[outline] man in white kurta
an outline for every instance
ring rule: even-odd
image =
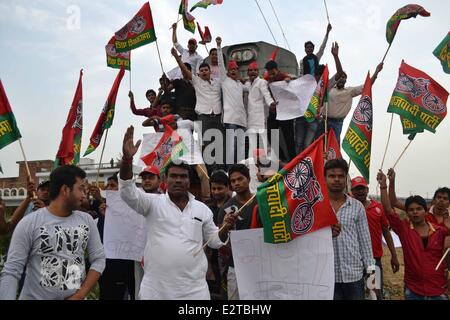
[[[223,121],[226,131],[226,161],[227,165],[231,165],[245,159],[245,139],[244,135],[247,127],[247,114],[244,103],[244,86],[241,80],[238,64],[234,61],[229,61],[227,70],[227,74],[223,74],[220,79],[223,97]],[[221,46],[221,40],[219,37],[218,46],[218,54],[219,68],[223,68],[224,64],[223,56]]]
[[[269,113],[269,106],[275,107],[276,103],[273,98],[269,90],[267,81],[259,77],[259,68],[257,63],[253,62],[248,67],[247,73],[250,79],[245,83],[246,91],[248,91],[247,114],[247,133],[250,137],[250,146],[249,151],[259,148],[262,149],[267,149],[267,120]]]
[[[137,188],[132,177],[132,159],[139,147],[139,143],[134,146],[133,137],[134,130],[131,126],[124,137],[123,156],[119,182],[121,198],[133,209],[146,218],[148,231],[147,244],[144,255],[145,264],[144,269],[144,276],[140,287],[139,299],[146,300],[174,299],[181,300],[209,300],[210,296],[206,280],[207,260],[202,247],[204,242],[210,240],[209,247],[217,249],[224,245],[220,238],[227,240],[227,235],[236,219],[232,214],[227,217],[226,226],[219,236],[218,229],[213,221],[213,215],[210,209],[204,204],[196,200],[188,191],[190,185],[189,178],[189,166],[185,164],[176,165],[172,164],[168,166],[167,175],[168,193],[160,195],[148,194]]]

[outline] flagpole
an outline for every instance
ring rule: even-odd
[[[18,139],[20,147],[24,160],[27,173],[28,177],[28,181],[31,182],[31,175],[28,163],[21,140],[21,138]],[[36,198],[36,196],[34,192],[33,193],[33,198]]]
[[[448,248],[442,257],[437,266],[435,270],[436,271],[437,271],[444,260],[449,253],[450,252],[450,248]]]
[[[163,65],[160,52],[158,42],[156,39],[155,43],[156,41],[156,45],[159,59],[162,72],[163,72],[164,75],[165,72],[163,66]]]
[[[129,77],[129,91],[132,91],[132,81],[131,70],[131,66],[130,64]]]
[[[328,143],[328,136],[327,138],[328,132],[328,102],[325,102],[325,153],[328,154],[328,146],[327,141]]]
[[[210,179],[210,178],[207,172],[204,170],[203,165],[197,165],[197,166],[207,178],[209,181]]]
[[[96,181],[96,185],[98,188],[98,186],[100,171],[101,166],[104,152],[108,135],[109,129],[106,130],[106,132],[103,147],[101,154],[101,155],[98,167]]]
[[[393,167],[394,170],[395,168],[401,159],[404,155],[407,150],[413,141],[414,140],[410,140],[410,141],[401,154],[395,163]]]
[[[208,56],[209,54],[209,50],[206,43],[204,45],[206,49]]]
[[[256,198],[256,194],[255,194],[236,212],[234,213],[238,215],[239,218],[241,216],[242,210],[246,207]],[[209,239],[204,245],[201,250],[200,250],[194,254],[194,258],[195,257],[206,248],[209,243],[215,238],[213,236],[209,238]],[[220,233],[226,226],[226,224],[223,224],[221,228],[220,228],[218,232]]]
[[[388,47],[386,52],[383,58],[381,63],[384,63],[386,57],[391,47],[392,43],[393,42],[391,42]]]
[[[326,11],[328,23],[330,24],[330,22],[328,10],[326,0],[324,0],[324,3]]]
[[[177,20],[176,24],[178,24],[183,18],[178,19],[178,16],[177,14],[177,19],[179,20]],[[169,30],[173,29],[172,25],[169,29]]]
[[[390,141],[392,130],[393,120],[394,114],[392,114],[391,117],[390,127],[389,131],[388,138],[384,154],[381,166],[381,170],[382,170],[384,166],[385,160],[387,154],[388,148]]]

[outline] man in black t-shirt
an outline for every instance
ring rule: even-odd
[[[191,82],[187,78],[183,76],[183,79],[176,79],[172,81],[172,85],[175,90],[175,107],[176,113],[186,120],[196,121],[197,117],[195,111],[196,99],[195,90]],[[190,72],[192,70],[190,64],[184,63]]]
[[[238,211],[241,207],[253,198],[253,200],[239,213],[239,217],[235,226],[235,230],[243,230],[250,229],[252,216],[254,210],[257,205],[256,199],[250,191],[250,175],[249,170],[244,164],[238,164],[231,167],[228,173],[229,181],[232,191],[236,192],[236,195],[227,202],[219,212],[218,221],[219,225],[222,225],[225,214]],[[231,249],[231,243],[228,243],[228,247],[230,251],[230,256],[228,261],[227,288],[229,300],[239,300],[239,296]]]

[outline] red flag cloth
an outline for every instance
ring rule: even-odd
[[[205,31],[203,32],[198,22],[197,21],[197,25],[200,35],[201,39],[200,44],[204,45],[211,42],[212,41],[212,37],[209,29],[206,25],[205,27]]]
[[[258,188],[257,197],[260,217],[264,227],[264,241],[268,243],[286,243],[300,236],[337,223],[337,220],[330,203],[324,173],[324,161],[323,157],[324,143],[324,134],[288,164],[278,173]]]
[[[5,91],[2,83],[0,79],[0,149],[13,142],[21,138],[21,135],[16,123],[16,121],[10,105]]]
[[[115,40],[114,44],[117,53],[130,51],[146,44],[156,41],[156,38],[153,21],[152,14],[149,2],[146,2],[141,8],[131,20],[123,27],[115,33]]]
[[[68,116],[65,127],[63,129],[62,134],[62,138],[56,157],[55,166],[63,165],[76,164],[79,162],[80,156],[81,141],[83,124],[82,109],[82,82],[83,70],[80,70],[80,74],[78,83],[71,107]]]
[[[103,108],[94,130],[92,134],[90,139],[90,143],[84,155],[85,156],[89,154],[94,151],[99,145],[105,130],[109,129],[112,125],[114,117],[116,100],[121,81],[125,73],[124,65],[123,65],[114,82],[104,107]]]
[[[330,128],[328,133],[327,144],[328,144],[327,149],[327,160],[338,159],[342,158],[341,149],[336,137],[334,130]]]

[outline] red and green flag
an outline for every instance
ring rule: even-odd
[[[320,116],[320,112],[322,107],[324,103],[328,101],[328,92],[329,74],[328,65],[326,65],[321,78],[318,83],[315,91],[313,95],[306,111],[304,115],[305,119],[309,122],[313,122],[316,118]]]
[[[206,44],[211,42],[212,40],[212,36],[208,27],[206,25],[204,32],[202,30],[198,22],[197,23],[198,30],[200,34],[201,40],[199,43],[203,45],[207,45]]]
[[[21,138],[21,135],[16,123],[16,121],[10,105],[5,91],[2,83],[0,78],[0,149]]]
[[[370,75],[368,73],[366,79],[361,98],[355,110],[350,124],[342,144],[342,148],[349,156],[367,182],[369,182],[370,174],[371,146],[373,122],[372,86]]]
[[[130,51],[147,44],[156,41],[156,37],[152,15],[150,6],[149,2],[146,2],[130,22],[128,22],[125,26],[115,33],[115,41],[114,43],[116,52],[118,53]]]
[[[123,67],[119,72],[114,82],[106,102],[101,114],[98,120],[95,128],[92,134],[90,139],[90,143],[84,155],[84,157],[96,150],[102,138],[104,131],[110,128],[112,125],[114,117],[116,100],[121,81],[125,72]]]
[[[334,131],[331,127],[328,132],[327,145],[327,160],[339,159],[342,158],[341,150],[339,142],[338,142]]]
[[[131,53],[130,51],[118,53],[116,51],[114,44],[116,40],[114,35],[105,47],[106,54],[107,60],[107,66],[113,68],[117,69],[121,69],[123,66],[125,70],[130,70],[131,68]]]
[[[324,161],[323,157],[324,143],[324,134],[288,164],[279,172],[259,187],[256,195],[259,209],[259,213],[264,229],[264,242],[269,243],[286,243],[300,236],[337,223],[337,220],[329,201],[324,174]]]
[[[62,134],[62,138],[56,157],[54,167],[65,165],[74,165],[79,164],[81,147],[83,122],[82,101],[82,82],[83,70],[80,70],[79,80],[70,110],[68,116],[65,127],[63,129]]]
[[[409,4],[397,10],[393,16],[389,20],[387,24],[386,31],[386,38],[388,43],[391,44],[395,37],[398,28],[400,24],[401,20],[409,19],[413,17],[415,18],[419,15],[426,17],[430,16],[430,13],[421,6],[416,4]]]
[[[187,150],[187,148],[183,142],[181,137],[168,125],[164,123],[165,131],[159,142],[153,151],[146,155],[140,158],[147,166],[154,166],[158,168],[163,175],[168,165],[185,154]]]
[[[182,15],[183,19],[184,28],[188,31],[194,34],[195,34],[196,25],[195,20],[195,19],[188,11],[188,0],[181,0],[181,2],[179,8],[179,14]]]
[[[410,128],[415,133],[425,130],[435,133],[438,126],[446,116],[447,110],[446,106],[449,93],[440,85],[427,74],[409,65],[402,61],[399,73],[399,77],[388,108],[388,112],[397,114],[413,123],[414,127]]]
[[[223,0],[202,0],[198,2],[190,9],[191,12],[197,8],[202,8],[206,9],[208,6],[213,5],[218,5],[223,3]]]
[[[433,53],[441,62],[443,69],[445,73],[450,74],[450,31],[445,38],[434,51]]]

